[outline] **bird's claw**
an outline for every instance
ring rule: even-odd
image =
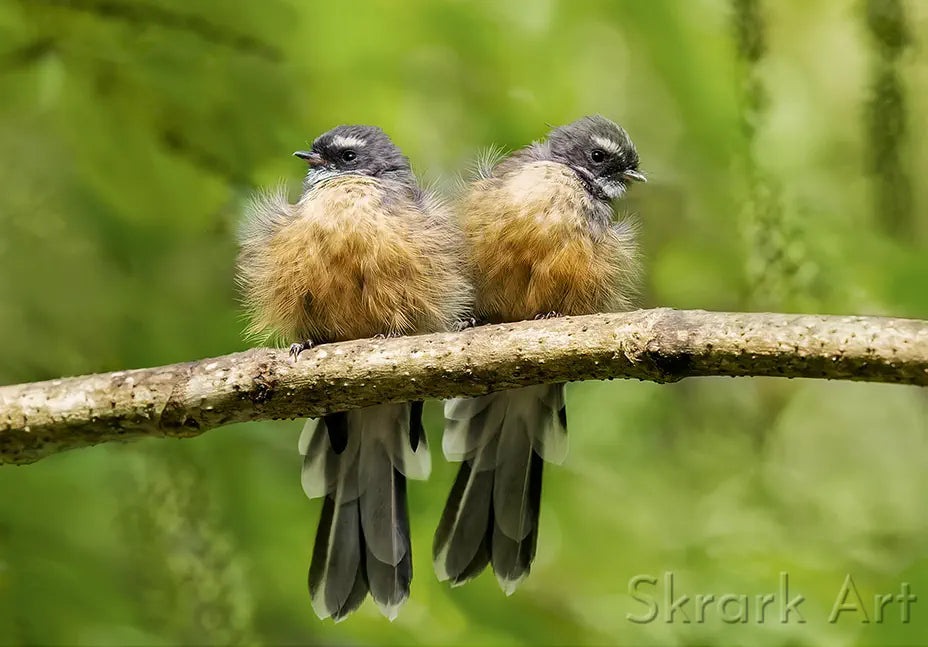
[[[477,327],[477,320],[473,317],[469,317],[456,321],[451,327],[451,332],[460,332],[469,328]]]
[[[557,312],[552,311],[545,313],[541,313],[535,316],[534,320],[544,320],[556,318],[559,318],[563,316],[562,314]]]
[[[382,333],[379,333],[373,336],[374,339],[383,339],[396,338],[404,336],[403,332],[396,331],[392,331],[386,334]]]
[[[315,345],[312,341],[307,339],[301,342],[295,343],[290,346],[289,351],[289,355],[292,360],[296,362],[300,353],[304,350],[310,349]]]

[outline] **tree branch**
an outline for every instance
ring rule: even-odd
[[[303,353],[296,365],[288,360],[285,350],[259,349],[175,365],[0,387],[0,463],[29,463],[63,450],[138,436],[188,437],[233,422],[314,416],[384,402],[478,394],[532,384],[621,377],[669,383],[690,376],[779,376],[871,381],[928,386],[928,321],[869,317],[706,312],[657,309],[481,327],[467,331],[382,340],[362,340],[321,346]]]

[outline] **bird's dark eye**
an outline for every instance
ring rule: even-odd
[[[357,156],[356,152],[352,150],[349,149],[342,151],[341,156],[342,160],[346,162],[351,162],[355,160]]]
[[[594,149],[590,154],[590,158],[594,163],[599,164],[605,161],[606,157],[606,153],[600,149]]]

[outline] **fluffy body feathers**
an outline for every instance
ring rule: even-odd
[[[460,204],[459,211],[467,242],[469,268],[475,285],[477,318],[491,322],[518,321],[549,312],[572,315],[627,309],[630,303],[638,270],[633,226],[627,222],[602,224],[590,218],[597,207],[573,172],[565,165],[549,161],[532,161],[511,167],[500,175],[478,180],[471,185]]]
[[[406,334],[444,330],[460,317],[469,299],[468,286],[460,272],[460,237],[440,201],[426,197],[416,200],[404,195],[402,185],[361,175],[346,175],[323,181],[306,192],[297,204],[290,205],[282,191],[265,194],[252,203],[247,226],[241,237],[239,280],[244,287],[246,306],[252,317],[249,332],[260,336],[277,335],[289,341],[310,339],[316,342],[340,341],[384,334]]]

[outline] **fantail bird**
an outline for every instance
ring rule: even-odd
[[[623,194],[630,182],[645,182],[635,147],[623,129],[601,116],[591,116],[551,130],[546,141],[536,142],[495,163],[484,163],[455,206],[465,232],[468,264],[475,290],[475,317],[482,322],[495,323],[562,315],[579,315],[628,309],[636,284],[638,265],[633,227],[626,221],[616,221],[612,201]],[[437,576],[458,585],[476,576],[490,563],[503,590],[510,595],[529,572],[536,552],[543,461],[561,463],[567,451],[567,422],[563,384],[533,386],[470,398],[455,398],[445,403],[444,453],[449,460],[464,461],[449,496],[434,540],[433,557]]]
[[[238,277],[250,317],[250,333],[275,335],[293,344],[289,350],[294,358],[315,344],[376,336],[392,336],[443,331],[459,320],[469,298],[469,287],[462,273],[461,234],[441,202],[418,185],[407,159],[379,127],[341,125],[315,139],[310,150],[293,153],[309,165],[299,202],[290,204],[281,188],[253,199],[240,234]],[[421,419],[422,402],[381,405],[327,415],[307,422],[298,443],[303,459],[302,484],[308,498],[324,497],[308,577],[313,609],[320,618],[343,619],[361,604],[369,591],[382,613],[392,620],[409,595],[412,568],[405,478],[426,478],[431,466]]]

